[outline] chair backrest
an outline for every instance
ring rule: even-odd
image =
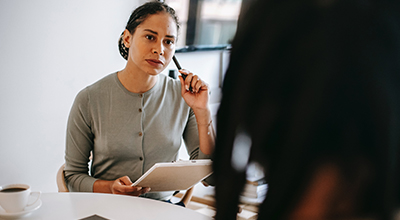
[[[65,179],[64,171],[65,165],[66,164],[62,164],[62,165],[59,169],[56,176],[56,180],[58,189],[58,192],[69,192],[69,191],[66,184]]]

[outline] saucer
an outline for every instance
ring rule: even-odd
[[[27,215],[40,208],[42,204],[42,201],[39,199],[38,201],[33,204],[33,205],[28,207],[24,210],[20,212],[11,213],[7,213],[5,210],[0,207],[0,217],[5,218],[20,218]]]

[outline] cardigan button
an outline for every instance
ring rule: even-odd
[[[143,161],[143,157],[139,157],[140,161]]]

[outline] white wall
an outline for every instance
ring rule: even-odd
[[[0,0],[0,185],[11,183],[26,183],[32,185],[33,189],[45,192],[53,192],[57,191],[55,176],[59,167],[64,161],[64,151],[66,123],[70,108],[77,93],[83,88],[110,73],[122,69],[126,63],[118,54],[117,40],[125,25],[131,12],[142,0],[116,0],[110,1],[88,0],[71,0],[65,1],[43,0]],[[212,81],[212,87],[217,87],[220,68],[220,52],[199,52],[201,53],[176,54],[182,66],[200,74],[206,81]],[[170,66],[167,70],[176,67]]]

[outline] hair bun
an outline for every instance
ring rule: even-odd
[[[123,31],[119,38],[118,43],[119,51],[121,56],[126,60],[128,59],[129,48],[126,48],[123,42],[123,37],[124,33]]]

